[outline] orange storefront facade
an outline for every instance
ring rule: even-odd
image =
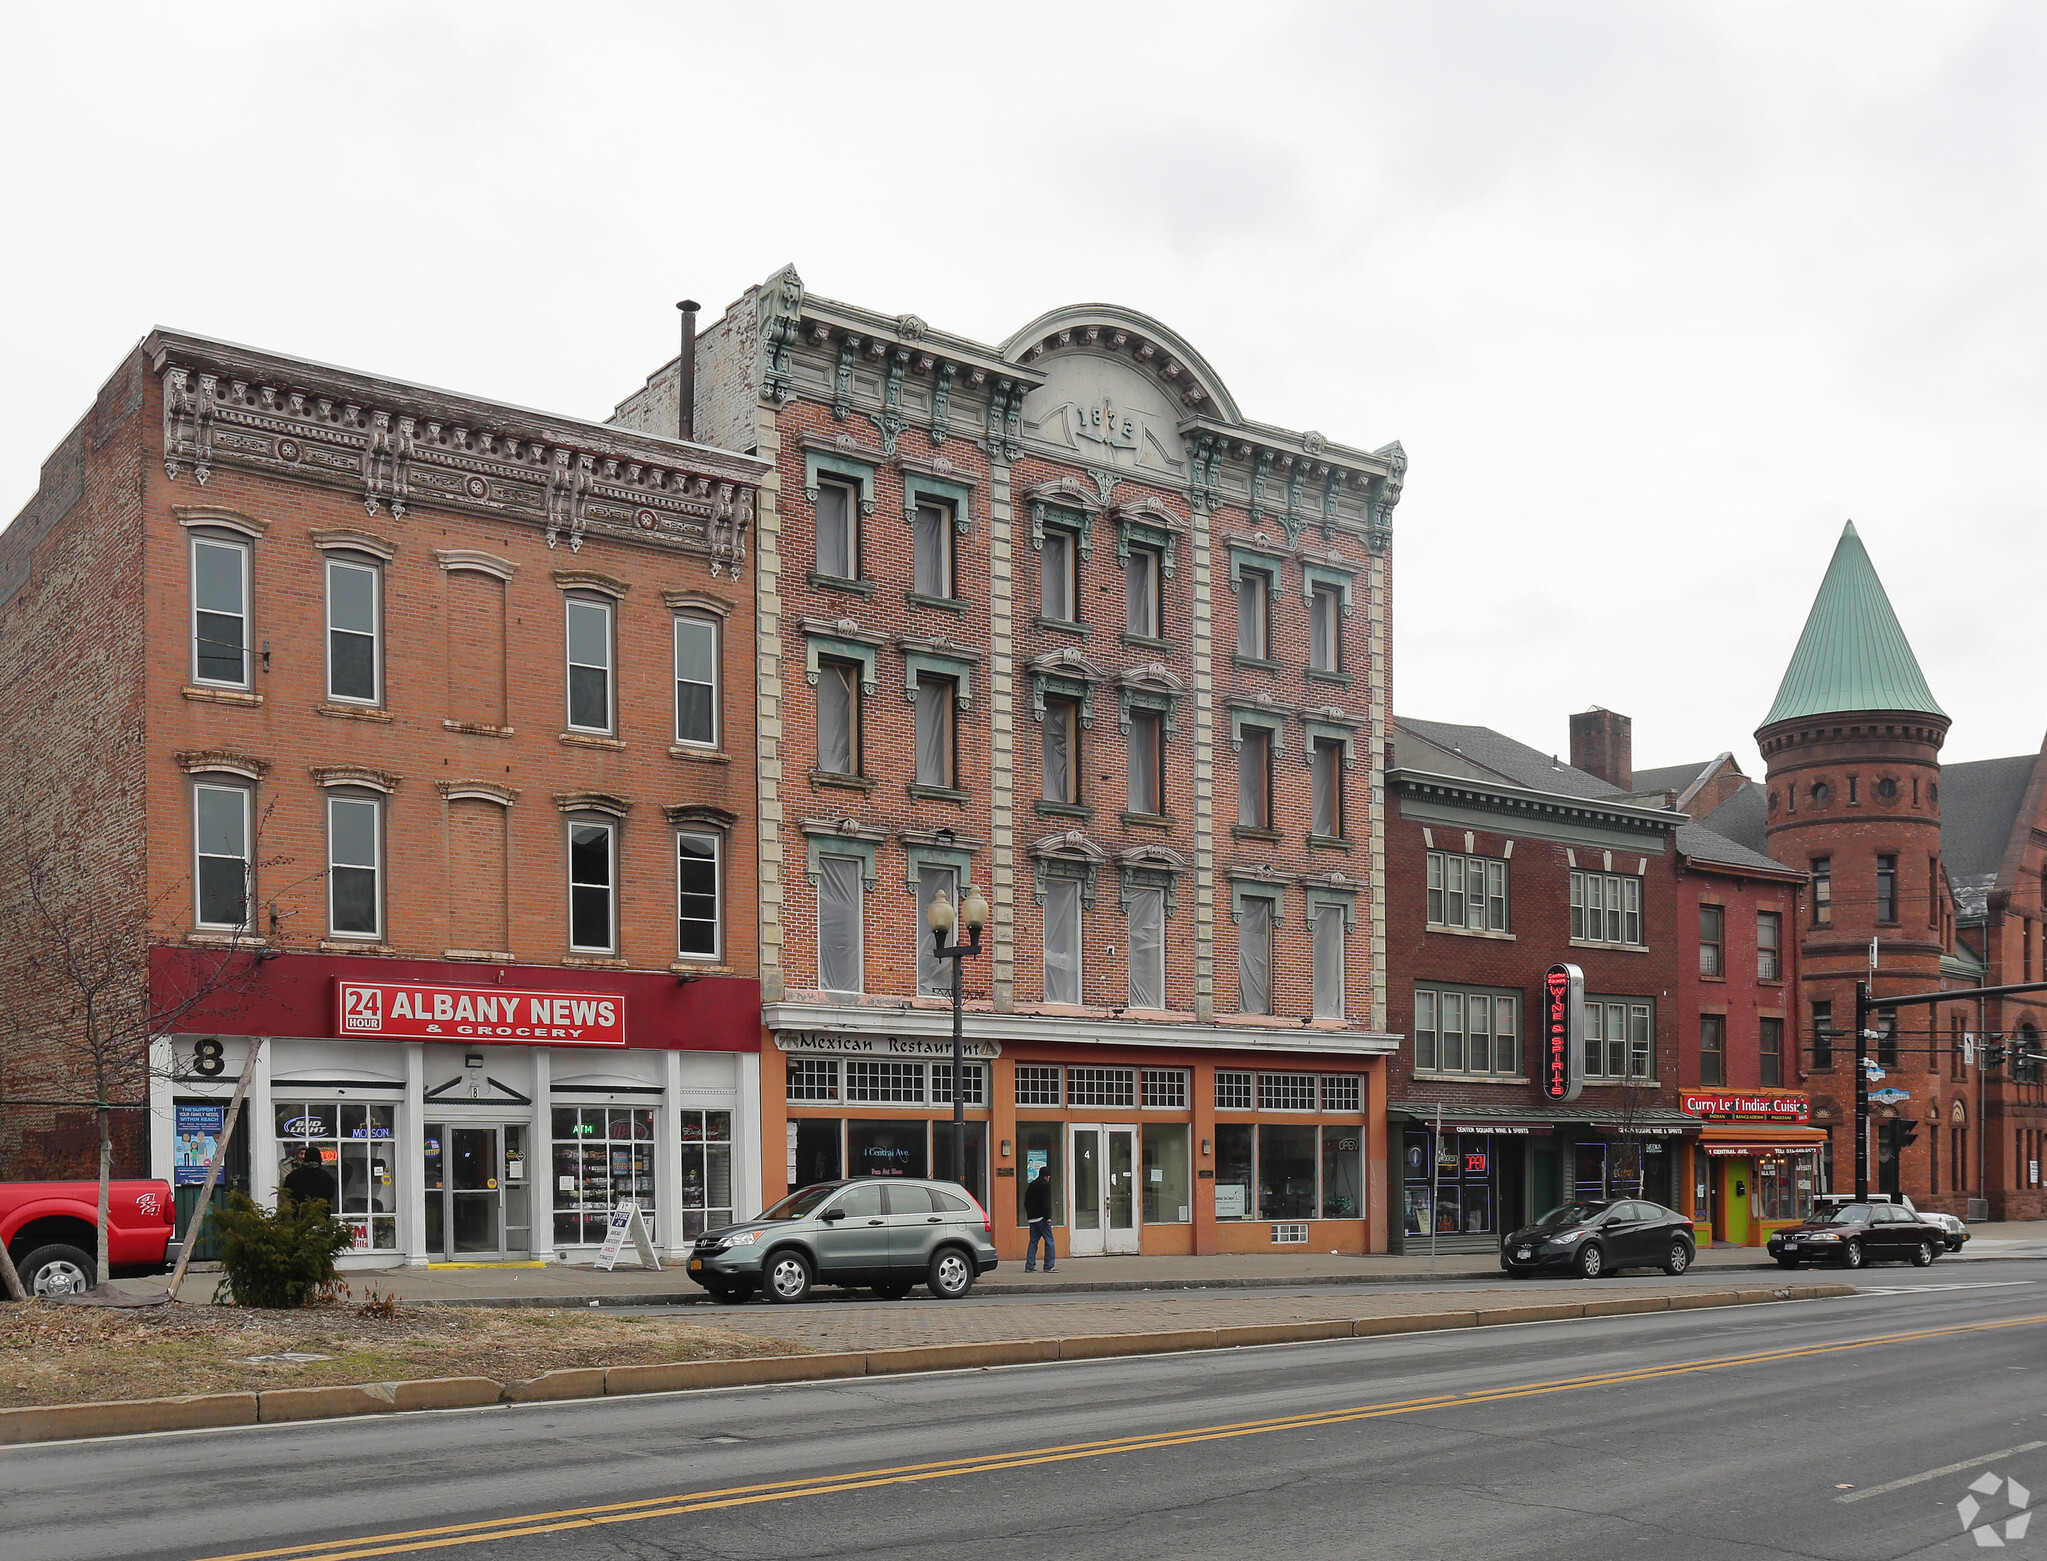
[[[762,1142],[784,1150],[763,1154],[764,1205],[796,1186],[850,1175],[927,1175],[962,1180],[990,1211],[997,1247],[1005,1259],[1022,1259],[1027,1236],[1022,1189],[1041,1167],[1050,1170],[1058,1256],[1171,1255],[1274,1251],[1383,1252],[1386,1242],[1383,1038],[1351,1032],[1292,1033],[1224,1026],[1065,1020],[977,1012],[967,1015],[963,1096],[967,1135],[964,1170],[954,1160],[950,1014],[939,1008],[892,1010],[775,1003],[762,1060]]]

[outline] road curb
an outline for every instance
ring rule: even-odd
[[[0,1410],[0,1446],[162,1431],[289,1423],[433,1409],[581,1399],[896,1374],[1074,1361],[1522,1324],[1713,1306],[1740,1306],[1852,1296],[1856,1287],[1835,1283],[1674,1295],[1282,1324],[1232,1326],[627,1366],[559,1370],[517,1381],[461,1377]]]

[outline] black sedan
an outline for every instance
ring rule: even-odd
[[[1846,1203],[1820,1208],[1801,1225],[1772,1234],[1767,1250],[1780,1265],[1794,1268],[1805,1262],[1830,1262],[1856,1269],[1875,1261],[1909,1261],[1918,1266],[1929,1266],[1945,1244],[1945,1233],[1902,1207],[1875,1201]]]
[[[1655,1266],[1675,1276],[1689,1269],[1696,1253],[1691,1217],[1646,1200],[1576,1201],[1551,1210],[1535,1223],[1509,1234],[1502,1242],[1500,1266],[1510,1274],[1562,1269],[1590,1279],[1628,1267]]]

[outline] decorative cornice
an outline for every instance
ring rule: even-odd
[[[323,551],[353,551],[366,553],[388,562],[396,556],[397,544],[375,533],[349,528],[312,529],[307,534],[315,547]]]
[[[628,815],[634,805],[631,801],[609,794],[592,791],[579,791],[567,793],[555,794],[554,800],[562,813],[595,812],[622,819]]]
[[[1404,769],[1388,769],[1385,774],[1386,787],[1402,796],[1431,798],[1494,813],[1598,825],[1647,834],[1672,835],[1679,826],[1689,821],[1686,815],[1660,810],[1605,802]]]
[[[613,426],[591,424],[167,331],[154,331],[143,345],[163,385],[163,463],[172,480],[188,470],[202,486],[216,467],[229,466],[351,492],[372,516],[382,510],[401,520],[417,504],[527,523],[544,530],[550,548],[567,539],[573,552],[588,535],[704,556],[714,574],[739,575],[765,461]]]
[[[552,572],[552,578],[557,587],[565,591],[585,590],[605,595],[622,601],[630,589],[630,583],[618,577],[596,571],[574,570],[557,570]]]
[[[173,757],[187,774],[214,773],[231,773],[250,780],[262,780],[271,768],[270,762],[233,749],[178,750]]]
[[[267,519],[250,516],[234,510],[216,506],[174,506],[173,511],[181,526],[188,528],[215,526],[240,532],[254,538],[260,538],[266,533],[270,523]]]
[[[688,804],[664,807],[664,816],[671,825],[695,825],[724,831],[733,828],[738,821],[738,815],[728,810],[704,804]]]
[[[671,611],[700,611],[728,619],[737,605],[730,600],[711,593],[694,590],[672,590],[663,592],[663,602]]]
[[[308,772],[317,784],[324,788],[331,788],[352,786],[375,790],[388,795],[396,790],[400,778],[379,770],[356,766],[311,767]]]
[[[442,780],[435,783],[436,789],[445,800],[482,800],[510,807],[520,794],[519,789],[480,779]]]
[[[511,580],[519,567],[516,563],[489,553],[463,549],[451,549],[435,551],[436,561],[444,572],[468,571],[488,574],[506,582]]]

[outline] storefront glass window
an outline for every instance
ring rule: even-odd
[[[987,1122],[970,1120],[965,1123],[965,1171],[962,1175],[954,1166],[954,1124],[948,1120],[931,1124],[933,1177],[939,1180],[957,1181],[963,1184],[984,1209],[988,1208],[985,1175],[987,1156]]]
[[[1429,1233],[1432,1198],[1430,1181],[1431,1167],[1429,1150],[1430,1134],[1425,1130],[1409,1130],[1404,1134],[1402,1160],[1404,1195],[1403,1229],[1408,1236],[1420,1236]]]
[[[1411,1129],[1405,1134],[1402,1159],[1404,1211],[1403,1228],[1409,1237],[1465,1235],[1494,1233],[1497,1225],[1497,1180],[1501,1169],[1496,1162],[1499,1140],[1492,1135],[1445,1132],[1438,1143],[1428,1129]],[[1325,1166],[1328,1153],[1327,1138],[1340,1130],[1325,1127]]]
[[[684,1111],[680,1112],[682,1207],[682,1237],[691,1238],[733,1221],[731,1113],[726,1111]]]
[[[843,1175],[842,1132],[843,1124],[840,1120],[802,1118],[795,1121],[795,1175],[794,1186],[798,1188],[841,1179]]]
[[[1805,1219],[1812,1212],[1814,1190],[1814,1159],[1808,1154],[1761,1156],[1756,1160],[1756,1189],[1754,1208],[1756,1217],[1767,1220]]]
[[[921,1178],[928,1176],[927,1135],[930,1123],[920,1119],[911,1121],[853,1120],[847,1123],[847,1144],[850,1176],[903,1176]]]
[[[1218,1123],[1215,1132],[1215,1182],[1216,1216],[1218,1220],[1242,1220],[1256,1217],[1252,1199],[1254,1130],[1250,1124]]]
[[[1187,1223],[1192,1219],[1189,1171],[1189,1124],[1152,1122],[1142,1125],[1142,1217],[1146,1224]]]
[[[1365,1208],[1363,1186],[1363,1128],[1355,1125],[1324,1125],[1322,1129],[1322,1168],[1321,1211],[1324,1218],[1362,1218]]]
[[[1019,1153],[1016,1218],[1020,1227],[1029,1224],[1023,1206],[1023,1194],[1028,1183],[1036,1177],[1041,1166],[1050,1167],[1052,1187],[1052,1220],[1055,1225],[1064,1225],[1064,1151],[1065,1124],[1058,1122],[1034,1122],[1018,1121],[1015,1128]]]
[[[1264,1124],[1258,1125],[1259,1211],[1261,1219],[1306,1220],[1316,1215],[1317,1132],[1313,1126],[1304,1124]]]
[[[557,1245],[601,1245],[605,1238],[611,1207],[630,1198],[637,1200],[654,1240],[655,1235],[654,1148],[654,1111],[650,1108],[574,1106],[553,1109],[554,1239]]]
[[[353,1250],[396,1250],[395,1106],[387,1104],[361,1103],[292,1102],[275,1104],[280,1182],[309,1146],[317,1151],[322,1166],[337,1183],[331,1214],[354,1230]]]

